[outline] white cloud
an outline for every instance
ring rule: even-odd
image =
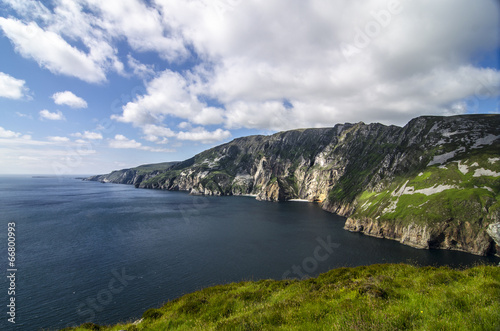
[[[40,116],[41,119],[54,120],[65,120],[65,118],[61,111],[51,112],[47,110],[43,110],[39,112]]]
[[[266,3],[254,1],[216,3],[203,1],[177,2],[157,0],[164,24],[183,37],[186,44],[191,44],[202,62],[196,67],[182,74],[166,70],[145,85],[148,92],[123,106],[123,113],[114,119],[141,127],[147,124],[159,124],[169,117],[200,125],[223,125],[227,128],[286,129],[301,127],[331,126],[339,122],[358,121],[404,124],[411,118],[425,113],[439,115],[463,113],[472,110],[462,106],[470,98],[484,98],[484,94],[478,96],[478,90],[486,91],[487,98],[496,98],[500,93],[500,70],[493,68],[482,68],[473,64],[472,58],[478,54],[491,51],[499,46],[497,23],[500,19],[494,3],[486,1],[474,6],[467,0],[431,2],[369,0],[361,3],[349,1],[334,2],[323,0],[292,3],[282,0]],[[211,107],[201,100],[213,98],[224,106],[219,108]],[[357,50],[352,54],[345,54],[346,45]],[[268,24],[256,24],[256,22],[273,22]]]
[[[162,137],[171,137],[175,136],[175,132],[174,132],[169,128],[161,126],[150,124],[146,125],[145,124],[142,128],[144,134],[148,135],[152,135]]]
[[[160,138],[156,136],[152,135],[145,135],[147,136],[143,136],[142,139],[152,142],[156,142],[160,140]]]
[[[166,69],[160,76],[154,79],[147,84],[147,94],[138,97],[135,102],[130,102],[123,107],[123,112],[121,116],[114,116],[113,118],[122,122],[127,122],[139,126],[160,122],[168,115],[179,117],[190,117],[193,113],[193,108],[200,106],[195,98],[188,93],[186,80],[179,74]]]
[[[192,127],[192,126],[189,122],[183,121],[184,122],[180,122],[177,126],[181,129],[191,129]]]
[[[113,115],[112,118],[119,121],[127,123],[131,123],[136,126],[143,127],[146,134],[147,127],[156,123],[160,123],[169,116],[176,118],[186,119],[196,124],[206,125],[223,123],[223,110],[215,107],[209,107],[198,99],[198,96],[190,92],[191,86],[185,78],[178,73],[166,69],[161,75],[148,82],[146,87],[147,93],[126,104],[121,115]]]
[[[20,117],[31,119],[33,119],[32,115],[22,113],[18,112],[16,112],[16,116],[17,115]]]
[[[29,135],[24,135],[20,133],[5,129],[2,127],[0,127],[0,139],[6,139],[2,141],[2,144],[19,143],[17,142],[26,143],[31,143],[31,136]]]
[[[143,145],[142,144],[132,139],[127,139],[124,135],[118,134],[113,139],[109,141],[109,147],[114,148],[122,149],[139,148]]]
[[[0,138],[16,138],[20,136],[22,135],[19,133],[14,132],[9,130],[7,130],[2,127],[0,127]]]
[[[167,137],[173,137],[177,134],[169,128],[161,126],[151,124],[147,124],[147,125],[142,126],[142,130],[145,135],[146,136],[142,137],[144,139],[148,141],[157,143],[158,144],[164,144],[168,143],[168,139],[164,138]]]
[[[9,5],[16,11],[23,15],[32,19],[36,19],[49,20],[51,15],[50,11],[41,3],[38,1],[11,0],[10,0],[3,0],[3,2]]]
[[[109,147],[119,149],[137,149],[144,150],[152,152],[172,152],[175,150],[169,149],[160,148],[156,148],[149,146],[145,146],[138,142],[133,139],[130,139],[121,134],[117,134],[114,138],[108,141]]]
[[[27,96],[29,89],[25,85],[26,82],[23,80],[17,79],[7,74],[0,72],[0,97],[8,98],[13,99],[21,99]]]
[[[170,141],[166,138],[163,138],[160,140],[155,141],[156,144],[162,144],[162,145],[170,143],[168,142]]]
[[[124,66],[118,57],[118,43],[125,42],[132,48],[125,61],[129,70],[139,77],[150,80],[146,83],[146,92],[123,106],[121,115],[112,115],[114,119],[140,128],[145,134],[144,139],[157,143],[172,134],[146,133],[148,124],[163,127],[172,119],[184,122],[180,137],[203,136],[191,130],[192,126],[217,125],[225,129],[246,128],[279,130],[299,127],[330,126],[339,122],[358,121],[403,124],[410,118],[423,114],[443,115],[472,111],[478,100],[495,99],[500,93],[500,71],[491,54],[499,47],[498,6],[494,1],[471,2],[467,0],[417,1],[349,0],[273,1],[215,1],[199,0],[181,1],[159,0],[144,2],[138,0],[106,1],[93,0],[57,1],[48,9],[41,2],[6,0],[24,19],[0,18],[0,26],[19,52],[55,73],[73,76],[89,82],[105,82],[107,73],[113,70],[124,75]],[[185,68],[180,74],[168,69],[155,74],[154,67],[138,62],[136,52],[153,52],[169,62],[167,67]],[[200,63],[195,68],[188,67],[193,62]]]
[[[71,134],[71,136],[88,140],[98,140],[103,139],[102,133],[89,131],[84,131],[84,133],[81,133],[79,132]]]
[[[54,142],[69,142],[70,140],[70,139],[66,137],[56,136],[50,136],[46,138],[49,139],[47,140]]]
[[[60,35],[51,31],[46,31],[41,28],[34,22],[27,24],[15,19],[0,17],[0,26],[3,30],[5,34],[12,42],[15,46],[16,50],[25,58],[31,58],[38,62],[40,66],[46,68],[56,74],[61,74],[76,77],[82,80],[93,83],[101,82],[106,80],[105,72],[90,56],[67,43]]]
[[[71,92],[69,91],[66,91],[62,92],[53,93],[52,98],[57,105],[66,105],[71,107],[72,108],[87,108],[87,102],[83,99],[77,96]]]
[[[175,150],[173,149],[162,148],[158,148],[147,146],[142,146],[141,149],[152,152],[163,152],[168,153],[175,152]]]
[[[42,66],[54,73],[73,76],[92,83],[105,81],[107,72],[112,70],[124,75],[124,64],[119,60],[117,43],[125,40],[133,50],[141,52],[148,51],[155,51],[163,58],[169,61],[177,61],[187,58],[189,52],[185,46],[183,37],[169,24],[165,24],[154,3],[148,5],[139,0],[103,1],[92,0],[56,1],[50,10],[38,1],[27,1],[5,0],[29,25],[15,19],[1,19],[0,26],[22,55],[35,60]],[[151,73],[151,67],[129,58],[129,65],[135,73],[145,77]]]
[[[208,131],[203,128],[199,127],[187,132],[180,131],[177,135],[177,139],[182,140],[197,141],[205,143],[210,143],[222,141],[231,138],[231,134],[228,130],[217,129],[214,131]]]
[[[154,76],[155,74],[154,66],[152,65],[148,65],[140,63],[139,61],[135,59],[132,55],[128,54],[127,58],[128,62],[127,62],[129,67],[131,68],[134,74],[135,75],[142,78],[148,78]]]
[[[158,10],[138,0],[117,0],[113,1],[85,0],[89,6],[100,18],[100,24],[107,33],[117,38],[125,37],[129,45],[136,51],[156,51],[162,58],[172,61],[178,60],[186,57],[189,53],[184,44],[184,40],[180,34],[169,24],[164,22]]]
[[[494,50],[498,45],[498,7],[491,0],[472,5],[469,1],[402,1],[395,7],[385,0],[373,0],[361,2],[343,1],[315,1],[293,2],[279,0],[268,3],[246,1],[225,6],[223,13],[214,6],[201,1],[180,4],[164,0],[158,0],[165,16],[188,28],[183,29],[185,38],[191,41],[197,52],[214,60],[206,66],[202,64],[192,72],[190,91],[198,95],[207,95],[225,104],[225,124],[230,127],[270,128],[274,129],[311,126],[326,126],[345,121],[379,121],[403,124],[410,118],[423,114],[445,114],[458,109],[454,106],[463,98],[475,97],[475,90],[484,88],[493,99],[499,95],[500,73],[498,69],[476,67],[471,60],[477,54]],[[357,48],[356,54],[346,58],[340,45],[350,45]],[[280,105],[285,100],[292,101],[294,108],[287,110]]]

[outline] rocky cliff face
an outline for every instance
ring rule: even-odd
[[[404,224],[395,224],[392,222],[382,222],[368,218],[348,218],[344,227],[347,230],[354,232],[360,232],[375,237],[396,240],[403,244],[422,249],[452,249],[472,253],[478,255],[485,255],[494,254],[496,250],[490,236],[484,231],[477,231],[474,225],[469,222],[455,224],[451,221],[438,222],[431,224],[420,224],[416,223]]]
[[[259,200],[282,201],[299,198],[321,203],[324,209],[349,217],[345,229],[376,236],[394,239],[416,247],[456,249],[478,254],[499,253],[495,240],[487,231],[488,225],[498,221],[500,178],[500,115],[470,115],[451,117],[422,117],[412,120],[404,127],[360,123],[336,125],[332,128],[293,130],[272,135],[243,137],[203,152],[185,161],[169,165],[165,168],[147,172],[128,169],[89,179],[94,180],[133,184],[138,187],[188,191],[194,194],[217,195],[231,195],[254,194]]]

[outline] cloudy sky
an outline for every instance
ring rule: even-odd
[[[244,135],[267,134],[294,128],[333,126],[337,123],[358,122],[404,125],[415,116],[499,112],[500,76],[499,54],[500,8],[497,0],[375,0],[359,1],[337,0],[70,0],[0,0],[0,173],[41,174],[95,174],[142,164],[186,159],[205,149]]]

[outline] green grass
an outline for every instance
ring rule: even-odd
[[[146,174],[150,172],[157,171],[161,171],[166,170],[170,168],[179,162],[163,162],[165,163],[149,164],[143,165],[130,169],[132,170],[136,170],[141,174]]]
[[[419,224],[431,224],[445,221],[468,222],[478,229],[482,226],[482,221],[495,210],[500,207],[500,177],[482,176],[474,177],[475,170],[480,168],[489,169],[493,171],[500,171],[500,162],[491,163],[487,160],[495,155],[486,152],[480,153],[471,153],[467,159],[461,160],[461,164],[468,166],[465,174],[460,171],[458,162],[450,162],[443,166],[434,165],[421,171],[417,171],[410,175],[397,177],[382,192],[363,191],[357,198],[357,209],[353,215],[354,218],[366,218],[377,219],[403,225],[412,223]],[[454,188],[430,195],[418,193],[402,195],[398,197],[394,192],[400,192],[405,182],[407,187],[413,187],[415,191],[433,187],[437,185],[449,185]],[[397,202],[395,209],[386,208]]]
[[[317,277],[305,280],[260,281],[235,283],[207,288],[169,302],[160,308],[146,311],[142,322],[136,325],[126,324],[107,326],[85,325],[70,330],[181,330],[408,330],[500,330],[500,267],[484,265],[462,270],[457,270],[444,267],[419,267],[403,264],[384,264],[352,268],[341,268],[332,270]]]

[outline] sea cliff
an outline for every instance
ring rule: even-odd
[[[498,234],[500,202],[500,115],[465,115],[449,117],[426,116],[413,119],[403,127],[358,123],[339,124],[332,128],[304,129],[281,132],[268,136],[253,136],[243,137],[205,151],[185,161],[143,166],[88,178],[95,181],[132,184],[136,187],[188,191],[192,194],[215,195],[256,195],[257,200],[286,201],[292,199],[303,199],[320,203],[325,210],[348,217],[345,229],[383,238],[393,239],[418,248],[438,248],[459,250],[479,255],[500,254],[500,239]]]

